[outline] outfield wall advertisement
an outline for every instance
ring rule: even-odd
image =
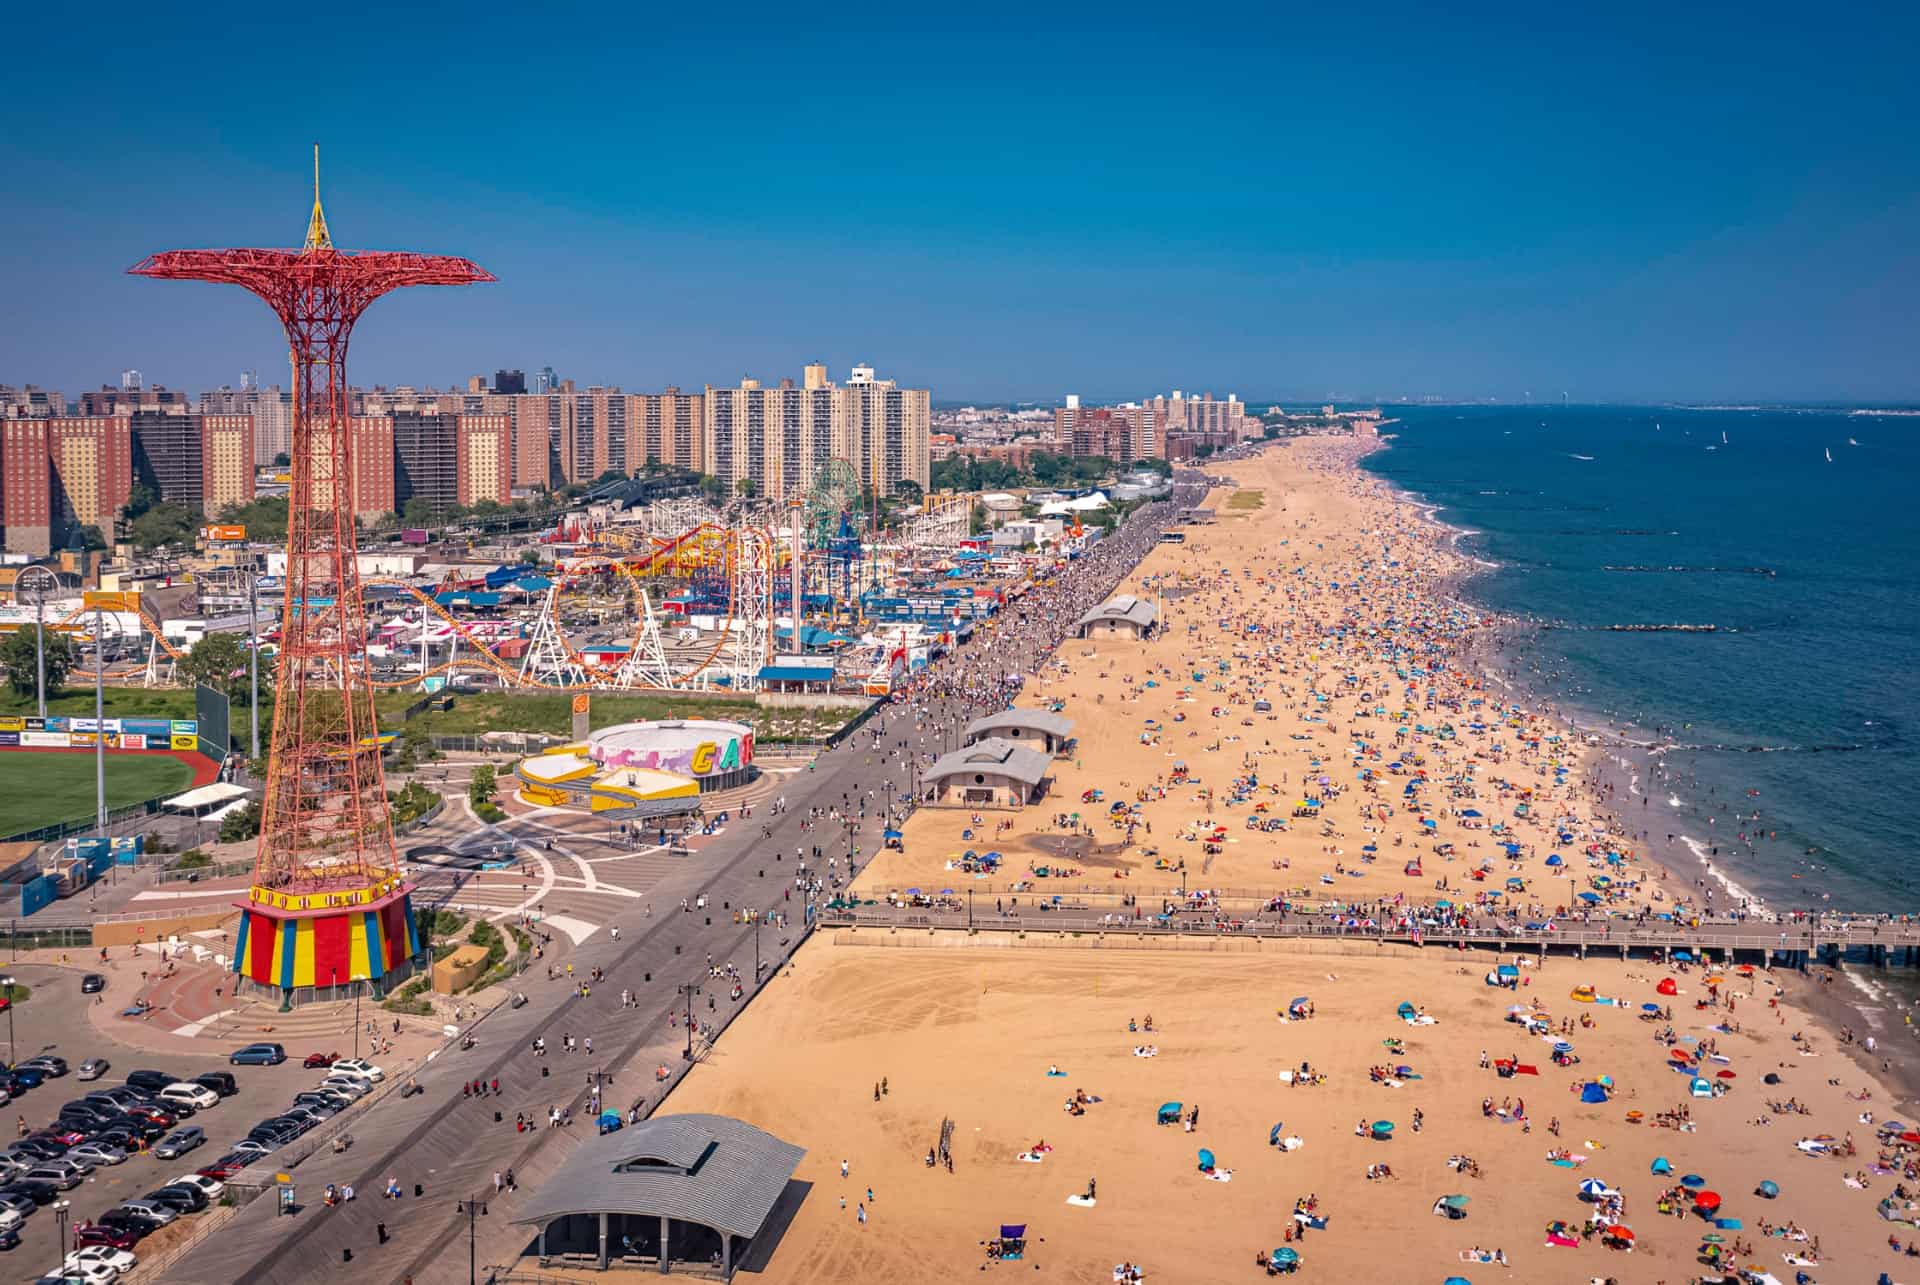
[[[108,748],[123,750],[197,750],[199,746],[199,721],[144,718],[108,718],[103,720],[74,716],[0,716],[0,748],[91,748],[102,735]]]

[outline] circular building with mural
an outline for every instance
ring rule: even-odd
[[[585,803],[592,811],[651,817],[692,811],[698,807],[701,795],[746,784],[755,777],[753,728],[746,724],[715,720],[661,720],[619,724],[591,733],[585,742],[568,745],[522,761],[514,768],[522,800],[542,807]]]

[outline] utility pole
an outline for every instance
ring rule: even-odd
[[[107,832],[107,814],[104,785],[104,755],[106,731],[104,725],[104,666],[105,662],[103,620],[104,615],[100,600],[96,597],[94,641],[96,685],[95,725],[97,832],[104,836]]]
[[[36,605],[36,688],[38,716],[44,720],[46,713],[44,650],[45,632],[45,601],[49,592],[58,588],[58,578],[44,566],[36,565],[24,570],[16,581],[16,594],[28,588],[28,577],[35,572],[40,573],[32,581],[33,599]]]
[[[258,669],[259,639],[257,627],[257,571],[250,570],[248,581],[249,622],[250,644],[250,702],[251,728],[249,758],[249,769],[258,773],[260,752],[259,739],[259,678]]]

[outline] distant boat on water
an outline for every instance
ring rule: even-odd
[[[1592,462],[1595,457],[1579,454],[1572,454],[1570,458],[1581,461]]]
[[[1826,448],[1824,450],[1826,462],[1830,463],[1833,462],[1830,448]]]
[[[1722,436],[1722,444],[1724,445],[1728,443],[1727,433],[1723,429]]]
[[[1847,444],[1850,446],[1858,446],[1859,444],[1856,439],[1849,437]]]

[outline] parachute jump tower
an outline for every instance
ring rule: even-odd
[[[365,650],[366,624],[356,565],[353,489],[354,463],[345,362],[352,327],[376,298],[405,286],[487,283],[496,278],[464,258],[413,253],[336,250],[321,207],[316,146],[314,203],[301,249],[175,250],[152,255],[129,270],[135,276],[239,285],[263,299],[283,324],[291,352],[293,417],[285,589],[274,720],[255,868],[234,950],[234,972],[287,1007],[321,988],[383,991],[408,973],[421,948],[392,834]]]

